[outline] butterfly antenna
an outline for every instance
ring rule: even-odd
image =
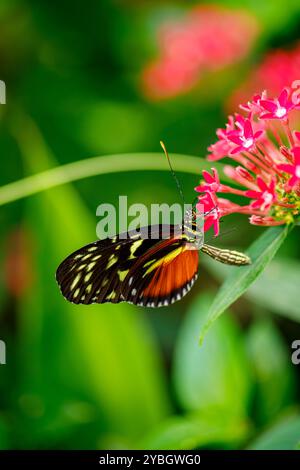
[[[180,196],[184,204],[185,204],[185,201],[181,185],[174,170],[172,166],[168,152],[163,141],[160,141],[160,144],[163,150],[168,161],[169,167],[176,184],[179,191]]]

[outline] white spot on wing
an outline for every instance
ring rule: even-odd
[[[91,271],[95,265],[96,263],[97,262],[93,262],[89,264],[88,263],[87,270],[87,271]]]
[[[77,297],[80,291],[79,287],[75,292],[73,296],[75,299]]]
[[[80,272],[74,279],[71,285],[70,289],[73,290],[75,286],[76,286],[79,281],[81,277],[81,276]]]
[[[85,276],[84,281],[87,282],[88,282],[91,277],[93,273],[91,272]]]

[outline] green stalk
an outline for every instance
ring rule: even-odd
[[[154,153],[142,153],[138,154],[124,154],[94,157],[60,166],[22,179],[18,181],[5,185],[0,188],[0,206],[8,203],[37,193],[54,187],[89,177],[103,174],[136,171],[154,170],[159,171],[168,171],[168,167],[162,155]],[[172,160],[177,171],[194,174],[196,178],[200,173],[200,168],[206,167],[198,157],[185,156],[179,155],[172,155]]]
[[[120,154],[94,157],[55,167],[32,175],[15,182],[4,185],[0,189],[0,206],[64,184],[93,176],[114,173],[138,171],[170,171],[164,155],[160,153],[150,153]],[[55,161],[52,157],[40,131],[32,120],[28,116],[20,115],[11,127],[12,132],[20,147],[21,151],[25,156],[30,168],[45,167],[49,166],[49,161]],[[209,170],[212,164],[200,157],[172,154],[171,157],[173,165],[176,171],[195,175],[195,185],[203,169]],[[222,170],[223,164],[214,162],[213,166],[217,168],[223,179],[227,179]]]

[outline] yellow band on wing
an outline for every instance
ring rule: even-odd
[[[166,264],[170,262],[183,252],[185,249],[185,247],[181,246],[176,249],[172,251],[168,254],[155,262],[155,260],[152,261],[154,261],[153,263],[144,274],[143,277],[150,273],[155,269],[162,264],[166,263]],[[149,263],[150,262],[146,263],[149,264]]]

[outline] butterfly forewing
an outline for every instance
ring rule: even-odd
[[[123,300],[121,296],[121,285],[134,262],[136,258],[137,252],[141,250],[143,244],[143,250],[146,250],[149,246],[158,241],[139,239],[124,239],[112,238],[90,244],[71,254],[67,259],[62,262],[57,271],[56,278],[62,293],[68,300],[74,303],[81,303],[88,304],[96,302],[101,303],[109,301],[117,303]]]

